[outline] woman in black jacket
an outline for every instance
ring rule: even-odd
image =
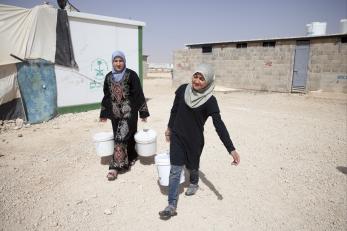
[[[213,121],[214,126],[221,140],[233,159],[232,162],[235,165],[239,164],[240,158],[231,140],[224,123],[221,118],[217,100],[213,95],[214,83],[214,72],[211,65],[205,64],[199,64],[192,77],[191,83],[182,85],[176,90],[176,94],[171,111],[168,127],[165,133],[167,141],[170,141],[170,157],[171,167],[169,181],[168,205],[164,210],[159,212],[160,219],[168,219],[172,216],[177,215],[176,209],[178,197],[180,177],[184,164],[190,173],[190,184],[185,194],[188,196],[194,195],[198,189],[199,169],[200,158],[204,145],[204,138],[203,133],[204,129],[204,125],[208,117],[211,116]]]

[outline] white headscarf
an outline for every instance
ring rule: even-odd
[[[194,90],[193,86],[192,88],[192,83],[189,83],[186,88],[184,98],[185,98],[185,102],[190,108],[194,108],[198,107],[202,105],[212,96],[214,87],[215,87],[214,82],[215,77],[214,72],[212,65],[208,64],[199,64],[195,70],[193,74],[198,73],[196,72],[201,73],[204,77],[207,83],[206,87],[198,91]]]

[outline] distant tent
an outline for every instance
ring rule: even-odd
[[[48,120],[56,115],[57,103],[56,81],[55,77],[54,64],[75,68],[78,68],[74,57],[67,14],[65,10],[59,10],[47,5],[42,5],[29,9],[0,4],[0,20],[2,23],[0,30],[0,120],[6,120],[18,118],[22,118],[31,123],[36,123]],[[45,97],[47,101],[43,102],[41,97]]]

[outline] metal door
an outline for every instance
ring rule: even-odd
[[[292,92],[305,92],[306,88],[307,76],[308,65],[309,59],[309,41],[304,40],[306,41],[297,41],[295,52],[294,63],[293,73],[292,88]]]

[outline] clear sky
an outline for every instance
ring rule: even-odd
[[[266,38],[306,36],[306,24],[316,21],[327,22],[327,34],[340,33],[340,19],[347,18],[347,0],[97,0],[68,0],[82,12],[141,21],[146,23],[143,33],[143,40],[144,54],[149,55],[148,62],[157,63],[171,63],[174,49],[183,49],[185,44],[238,40],[248,40]],[[43,0],[0,0],[0,3],[30,8],[43,2]],[[57,5],[55,0],[48,0],[52,5]]]

